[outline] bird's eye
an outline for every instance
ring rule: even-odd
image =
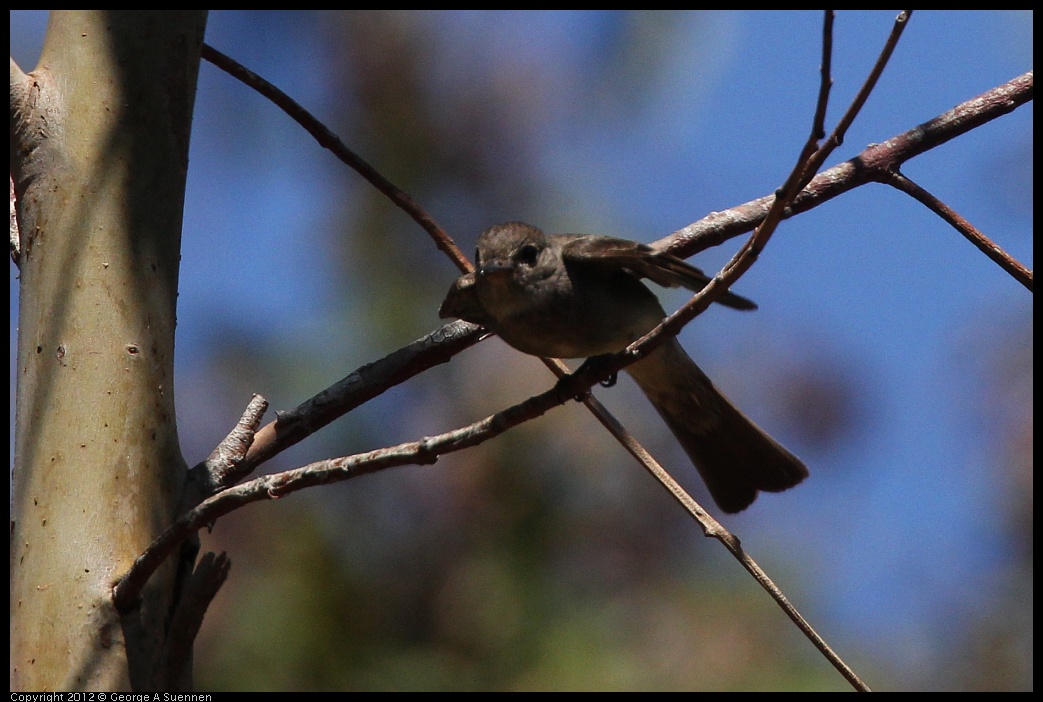
[[[532,244],[527,244],[520,248],[515,256],[516,262],[530,266],[535,265],[539,255],[539,250],[537,246]]]

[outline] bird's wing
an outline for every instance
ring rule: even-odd
[[[679,258],[664,252],[657,251],[648,245],[624,239],[595,235],[570,237],[563,247],[563,258],[567,262],[583,265],[593,265],[622,268],[641,278],[646,278],[664,287],[682,287],[698,292],[709,283],[710,279],[701,270]],[[756,304],[750,300],[728,291],[717,302],[736,309],[745,310],[756,309]]]

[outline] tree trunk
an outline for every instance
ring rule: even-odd
[[[112,606],[111,585],[175,515],[185,473],[176,429],[172,374],[180,240],[191,117],[206,14],[201,11],[54,11],[38,68],[27,76],[11,64],[12,165],[21,236],[18,257],[21,266],[15,448],[10,559],[11,688],[18,690],[152,690],[161,680],[152,676],[162,649],[174,591],[174,567],[169,564],[154,577],[135,610],[121,617]]]

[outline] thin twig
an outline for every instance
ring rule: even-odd
[[[953,139],[963,135],[1030,102],[1034,95],[1033,72],[1029,71],[964,102],[926,122],[877,144],[870,145],[855,157],[821,172],[813,178],[785,212],[785,218],[810,210],[844,193],[870,182],[888,183],[891,173],[899,170],[904,163]],[[764,220],[775,199],[769,195],[709,215],[653,243],[653,247],[686,258],[748,232]]]
[[[900,172],[891,172],[887,183],[913,197],[938,215],[952,226],[982,252],[1016,280],[1026,287],[1029,291],[1033,291],[1033,272],[1023,265],[951,208],[925,189]]]
[[[813,128],[812,132],[816,140],[825,138],[825,124],[826,112],[829,100],[829,93],[833,84],[831,73],[832,50],[833,44],[833,29],[835,17],[835,12],[831,10],[824,10],[822,61],[820,67],[820,86],[816,110],[813,120]]]
[[[842,144],[847,131],[875,87],[887,64],[914,10],[904,10],[899,14],[894,23],[890,34],[878,58],[859,91],[851,103],[848,109],[838,122],[833,132],[824,144],[820,154],[812,162],[816,172],[831,152]]]
[[[312,135],[320,145],[334,153],[339,159],[358,173],[412,218],[431,236],[435,243],[456,265],[462,272],[469,272],[473,267],[469,259],[464,255],[445,231],[432,217],[405,192],[386,179],[371,165],[351,150],[331,131],[315,117],[281,90],[263,78],[204,42],[201,57],[268,98]]]

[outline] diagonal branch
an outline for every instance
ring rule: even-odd
[[[785,218],[810,210],[842,194],[871,182],[887,182],[889,172],[900,170],[902,164],[953,139],[957,138],[1030,102],[1033,98],[1033,72],[1030,71],[964,102],[928,121],[877,144],[870,145],[855,157],[821,172],[812,179],[784,214]],[[768,195],[719,212],[714,212],[658,241],[652,246],[682,257],[688,257],[750,231],[764,219],[774,199],[774,195]]]
[[[313,136],[320,145],[334,153],[340,160],[358,173],[418,223],[434,240],[437,247],[450,257],[461,271],[466,272],[472,270],[472,265],[445,231],[430,215],[405,192],[389,181],[371,165],[347,147],[339,137],[284,92],[260,76],[204,42],[202,49],[202,58],[228,73],[272,101]]]
[[[913,197],[951,225],[984,254],[1030,291],[1033,291],[1033,272],[1018,261],[954,210],[922,187],[900,172],[890,172],[888,183],[897,189]]]

